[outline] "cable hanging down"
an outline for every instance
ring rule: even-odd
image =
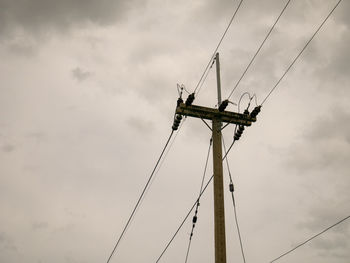
[[[239,239],[240,247],[243,260],[244,263],[246,263],[245,255],[244,251],[243,244],[241,236],[240,229],[237,216],[236,206],[234,196],[234,186],[230,169],[229,165],[228,158],[226,158],[226,163],[228,171],[230,181],[229,188],[231,194],[234,212],[235,221],[238,235]],[[226,148],[225,143],[223,138],[222,138],[223,140],[222,141],[224,149],[225,154],[226,156]]]
[[[107,261],[107,263],[109,263],[125,233],[131,221],[134,216],[137,209],[152,179],[165,151],[174,133],[174,132],[173,128],[161,153],[157,161],[155,166],[152,171],[141,193],[135,206],[124,227],[122,232],[119,237]]]
[[[201,84],[202,81],[206,73],[209,69],[211,67],[211,63],[213,63],[213,60],[219,48],[229,29],[237,13],[240,8],[243,1],[244,0],[240,0],[240,1],[231,18],[220,40],[211,56],[209,61],[196,86],[193,92],[198,94],[203,84]],[[197,90],[198,88],[198,92]]]
[[[181,222],[179,226],[163,250],[158,258],[157,257],[156,263],[158,263],[167,250],[170,246],[173,241],[181,229],[188,218],[195,207],[197,203],[198,198],[189,210],[185,217],[184,218]],[[199,198],[203,195],[209,185],[213,179],[214,175],[212,175],[207,182],[199,196]],[[222,159],[223,162],[232,148],[233,144],[232,144],[225,154],[223,158]]]
[[[342,0],[339,0],[320,25],[311,37],[306,43],[305,45],[292,62],[281,77],[280,78],[273,87],[262,102],[261,104],[262,106],[265,102],[277,87],[279,84],[283,79],[288,72],[299,58],[316,35],[320,30],[338,6]]]
[[[271,34],[276,25],[280,19],[284,12],[288,6],[291,0],[288,0],[274,23],[270,29],[268,33],[262,42],[254,55],[243,72],[241,76],[236,83],[233,89],[229,95],[227,99],[231,99],[230,98],[235,90],[238,86],[245,75],[255,59],[258,54]]]
[[[185,261],[185,263],[187,263],[188,258],[190,250],[192,239],[194,233],[194,229],[197,221],[198,216],[197,218],[198,211],[200,204],[200,199],[203,188],[204,182],[205,177],[207,169],[209,157],[212,144],[212,139],[211,137],[210,141],[207,155],[205,165],[200,188],[198,199],[197,198],[195,213],[192,220],[192,227],[189,239]]]

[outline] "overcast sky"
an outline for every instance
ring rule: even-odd
[[[159,0],[82,1],[78,0],[48,1],[44,0],[0,0],[0,263],[89,263],[106,261],[131,212],[170,133],[177,96],[176,83],[183,84],[192,92],[239,1],[232,0],[163,1]],[[344,0],[264,105],[256,123],[246,130],[228,156],[235,187],[237,209],[247,262],[268,262],[304,240],[350,214],[350,88],[350,2]],[[210,131],[200,120],[189,118],[184,123],[111,262],[154,262],[197,197],[210,138]],[[230,99],[236,103],[244,92],[255,93],[259,104],[338,0],[292,0],[286,11],[245,77]],[[245,0],[219,50],[220,54],[223,98],[227,97],[286,2],[278,0]],[[279,261],[281,262],[348,263],[350,256],[350,222],[345,222]],[[211,184],[202,199],[188,262],[214,262],[213,219],[213,193]],[[228,262],[242,262],[228,187],[228,174],[225,166],[225,195]],[[160,262],[184,262],[191,225],[190,217]],[[217,98],[215,72],[213,68],[194,103],[215,108]],[[226,144],[231,143],[234,126],[230,126],[223,131]],[[210,158],[207,180],[213,170]],[[237,107],[230,103],[228,110],[237,111]],[[248,104],[246,97],[242,101],[242,108]]]

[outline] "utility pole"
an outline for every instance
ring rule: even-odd
[[[214,217],[215,239],[215,263],[226,263],[226,248],[225,225],[224,197],[223,186],[223,176],[222,153],[222,135],[221,130],[222,124],[220,120],[220,116],[216,117],[218,118],[213,118],[212,123],[213,152],[214,181]],[[216,54],[216,64],[217,86],[218,105],[222,104],[221,103],[221,88],[220,69],[219,53]]]
[[[225,111],[225,109],[228,104],[227,100],[221,102],[221,91],[220,70],[219,53],[217,53],[215,58],[216,62],[217,86],[218,102],[219,109],[203,107],[202,106],[192,105],[194,98],[194,93],[190,94],[185,103],[182,103],[182,98],[178,103],[176,110],[177,115],[174,120],[174,123],[176,130],[182,116],[188,116],[212,121],[213,156],[214,180],[214,222],[215,244],[215,263],[226,263],[226,248],[225,225],[224,197],[223,184],[222,145],[222,122],[236,124],[242,126],[250,126],[252,122],[256,121],[255,116],[251,116],[248,114],[242,114],[233,112]]]

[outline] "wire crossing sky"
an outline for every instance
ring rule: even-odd
[[[289,254],[297,249],[302,246],[311,241],[317,237],[323,234],[332,228],[342,223],[348,219],[350,218],[350,216],[346,216],[346,217],[337,222],[329,227],[320,232],[315,235],[311,237],[305,241],[299,244],[290,250],[289,250],[278,257],[269,262],[271,263],[277,261],[283,257]]]
[[[54,2],[37,0],[20,1],[0,0],[0,95],[0,262],[53,263],[89,263],[105,261],[117,239],[114,235],[122,232],[146,181],[145,171],[151,171],[172,125],[177,96],[176,84],[180,83],[187,87],[198,85],[195,104],[211,107],[216,103],[216,79],[209,66],[200,81],[201,67],[219,41],[222,92],[229,95],[288,0],[202,1],[119,0],[88,1],[70,0]],[[230,155],[229,163],[236,188],[234,194],[239,206],[239,225],[248,262],[267,262],[279,251],[284,251],[293,241],[319,231],[344,216],[344,211],[348,211],[350,180],[348,175],[350,150],[349,104],[350,58],[350,1],[342,1],[334,11],[283,79],[283,87],[266,100],[255,124],[246,130]],[[202,175],[203,161],[198,157],[207,151],[208,129],[199,119],[184,124],[174,143],[175,134],[164,153],[166,160],[150,181],[151,188],[137,209],[137,213],[118,246],[118,257],[112,257],[110,262],[153,262],[160,254],[197,198],[198,175]],[[314,0],[310,1],[291,1],[234,92],[234,96],[241,99],[239,108],[244,109],[249,102],[263,101],[290,64],[339,0]],[[283,258],[284,262],[347,263],[350,256],[350,229],[348,224],[343,224]],[[196,225],[196,242],[192,242],[189,261],[212,262],[214,257],[213,242],[212,187],[208,186],[201,198],[200,223]],[[188,243],[188,232],[181,228],[161,258],[168,263],[182,262]],[[235,227],[227,227],[227,237],[235,237],[227,243],[227,258],[229,262],[243,261]],[[227,147],[232,141],[233,126],[223,129]],[[225,203],[233,205],[230,194],[226,188]],[[227,217],[234,219],[234,210],[226,209]],[[230,103],[227,109],[234,112],[237,108]],[[236,14],[229,28],[227,22]],[[208,170],[213,169],[209,160]]]

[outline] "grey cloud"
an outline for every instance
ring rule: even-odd
[[[82,70],[80,67],[77,67],[71,71],[72,73],[73,78],[74,78],[81,82],[82,81],[83,81],[89,78],[92,74],[91,72]]]
[[[306,52],[304,59],[313,65],[312,70],[313,71],[312,76],[313,81],[317,83],[320,90],[339,95],[349,95],[348,83],[347,79],[350,73],[350,54],[349,50],[350,40],[350,19],[347,11],[350,9],[350,1],[342,1],[320,32]],[[338,82],[338,86],[334,84]]]
[[[141,133],[146,134],[151,132],[154,128],[154,124],[150,121],[140,118],[136,117],[132,117],[127,120],[127,122],[128,126],[139,133]]]
[[[299,224],[300,228],[306,229],[310,232],[310,236],[320,232],[330,226],[337,222],[342,218],[344,218],[344,211],[347,211],[347,205],[350,200],[345,200],[336,205],[335,205],[334,199],[330,201],[324,201],[324,204],[321,206],[312,207],[309,211],[309,218],[304,220],[303,222]],[[321,254],[328,256],[335,256],[343,258],[350,255],[348,249],[350,245],[350,227],[346,221],[338,225],[333,228],[329,229],[326,233],[312,241],[311,246],[319,250]]]
[[[330,115],[318,120],[313,124],[312,129],[305,134],[306,139],[310,141],[318,141],[326,139],[336,139],[340,140],[345,143],[350,143],[350,125],[349,121],[350,117],[350,113],[345,111],[346,110],[336,107],[331,111]]]
[[[31,132],[27,134],[28,139],[29,138],[32,138],[38,141],[40,141],[46,139],[47,135],[43,132],[38,131],[36,132]]]
[[[75,211],[69,210],[71,209],[66,208],[65,211],[65,213],[69,216],[73,218],[81,219],[86,218],[86,214],[77,212]]]
[[[11,251],[15,252],[19,251],[13,242],[13,241],[6,233],[2,232],[0,232],[0,251],[3,250]]]
[[[313,60],[316,66],[314,71],[313,76],[316,82],[318,79],[318,88],[323,91],[326,91],[330,93],[334,93],[338,95],[343,95],[348,96],[349,92],[347,79],[350,73],[350,66],[348,62],[350,61],[350,54],[349,50],[350,38],[350,30],[348,27],[345,32],[341,33],[338,37],[342,39],[341,44],[333,45],[333,43],[328,43],[331,47],[331,51],[320,59],[319,56],[309,56],[309,60]],[[314,47],[319,55],[322,53],[323,46],[319,47]],[[340,83],[336,86],[335,83]]]
[[[340,236],[335,238],[329,239],[319,239],[315,240],[313,246],[319,249],[325,250],[329,250],[342,249],[347,248],[349,243],[346,236]]]
[[[13,40],[8,43],[7,47],[10,53],[26,57],[30,57],[36,54],[37,50],[36,48],[36,44],[30,41],[28,40],[30,39],[15,39],[17,40]]]
[[[342,1],[340,5],[339,6],[338,10],[336,12],[336,16],[335,20],[338,22],[340,22],[346,27],[349,29],[350,23],[350,18],[349,14],[350,6],[350,2],[348,1]]]
[[[93,23],[99,25],[108,25],[123,20],[131,9],[133,1],[120,1],[104,0],[100,1],[88,0],[85,1],[75,0],[49,1],[45,0],[32,0],[28,1],[22,0],[17,1],[7,0],[0,0],[0,30],[2,37],[14,35],[15,31],[24,32],[32,34],[42,33],[46,34],[52,31],[65,31],[74,26],[83,25],[87,23]],[[136,5],[138,8],[145,3]]]
[[[328,167],[342,167],[350,169],[348,158],[350,154],[350,126],[349,121],[350,117],[350,113],[340,108],[335,108],[330,113],[330,115],[319,119],[314,122],[311,129],[304,133],[301,141],[297,143],[290,149],[289,162],[292,168],[293,167],[301,170],[317,168],[318,169]]]
[[[48,223],[46,222],[36,222],[32,224],[32,229],[34,230],[38,230],[47,229],[48,227]]]
[[[6,153],[9,153],[15,150],[15,146],[11,144],[4,144],[3,146],[2,144],[1,150]]]

